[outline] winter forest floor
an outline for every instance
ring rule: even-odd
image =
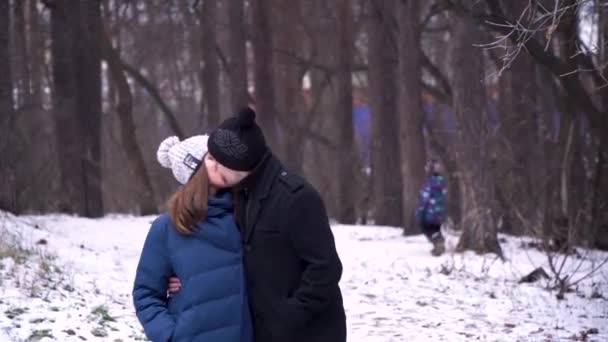
[[[491,255],[481,256],[470,253],[454,254],[452,250],[457,240],[456,236],[448,236],[448,253],[438,258],[430,257],[430,247],[422,236],[403,238],[399,229],[382,227],[334,225],[333,229],[344,266],[344,275],[341,283],[348,317],[349,341],[383,342],[404,341],[608,341],[608,266],[604,265],[591,276],[580,282],[561,300],[556,299],[556,292],[547,290],[547,279],[530,284],[518,284],[519,279],[541,265],[549,272],[545,255],[528,246],[529,239],[500,236],[506,259],[505,263]],[[14,217],[0,212],[0,341],[129,341],[146,340],[135,316],[130,296],[133,278],[140,251],[152,217],[110,216],[96,220],[60,215]],[[608,253],[580,250],[577,256],[568,257],[564,266],[565,274],[574,274],[574,280],[582,277],[608,257]]]

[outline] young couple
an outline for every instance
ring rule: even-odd
[[[255,122],[255,112],[248,108],[225,121],[208,136],[195,136],[181,142],[175,137],[165,140],[159,147],[158,158],[161,165],[171,168],[176,179],[184,185],[168,201],[169,213],[159,217],[153,222],[143,247],[134,283],[133,298],[137,315],[148,338],[153,341],[251,342],[279,342],[316,341],[338,342],[346,340],[346,319],[339,283],[342,269],[324,205],[317,191],[302,178],[287,171],[267,147],[262,131]]]

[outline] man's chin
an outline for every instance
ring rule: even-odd
[[[210,183],[211,186],[219,190],[224,189],[230,187],[227,184],[223,183],[211,182],[213,183]]]

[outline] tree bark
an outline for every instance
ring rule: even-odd
[[[116,108],[120,122],[120,134],[124,150],[126,154],[131,174],[139,183],[139,206],[140,214],[145,215],[153,214],[157,212],[155,201],[154,189],[148,172],[145,166],[144,158],[139,145],[136,139],[136,129],[132,113],[133,100],[131,91],[123,70],[118,52],[112,46],[109,38],[104,36],[102,40],[102,55],[107,64],[114,83],[117,89],[118,101]]]
[[[304,110],[303,106],[301,76],[299,67],[291,56],[300,53],[300,41],[302,37],[299,27],[299,2],[287,2],[279,0],[274,0],[274,4],[278,14],[276,34],[276,41],[275,50],[277,54],[275,60],[277,101],[278,115],[281,116],[280,122],[283,129],[281,133],[283,149],[282,153],[286,166],[295,173],[303,174],[303,160],[302,145],[305,136],[300,128],[304,125],[304,120],[310,119],[303,117]]]
[[[415,214],[417,203],[417,193],[424,180],[424,166],[426,158],[425,139],[423,132],[423,114],[421,98],[421,79],[420,10],[420,2],[416,0],[400,1],[398,5],[399,21],[399,67],[400,141],[401,153],[403,157],[401,161],[401,170],[403,182],[403,211],[404,234],[409,235],[419,234],[420,230],[416,223]]]
[[[449,42],[452,65],[457,66],[453,71],[452,82],[452,87],[454,98],[454,110],[458,128],[458,159],[462,176],[463,226],[463,231],[457,247],[458,251],[472,250],[478,253],[495,253],[502,257],[502,253],[497,236],[497,224],[494,219],[494,185],[489,171],[491,166],[490,159],[490,131],[485,93],[483,56],[481,50],[474,47],[474,44],[479,43],[481,35],[473,23],[464,18],[454,17],[452,23],[452,36]]]
[[[40,19],[37,7],[37,1],[33,0],[27,0],[28,6],[26,18],[28,25],[28,38],[27,42],[28,46],[28,50],[31,55],[29,60],[30,64],[29,68],[30,74],[30,85],[31,93],[30,100],[33,105],[39,108],[41,108],[43,104],[43,68],[45,67],[44,56],[44,40],[43,31],[40,23]]]
[[[371,187],[373,192],[372,197],[372,204],[373,216],[375,224],[403,227],[403,184],[401,170],[401,155],[399,137],[399,126],[397,104],[397,80],[395,70],[397,70],[397,51],[393,32],[390,25],[391,21],[390,17],[395,13],[397,3],[393,0],[378,2],[372,2],[372,11],[369,23],[369,35],[370,39],[369,54],[369,78],[372,130]]]
[[[83,139],[82,132],[78,124],[77,107],[78,96],[76,68],[77,60],[75,53],[77,49],[76,42],[78,38],[79,22],[78,6],[66,0],[53,1],[51,8],[51,30],[52,44],[51,48],[53,68],[53,110],[55,126],[56,145],[60,177],[61,191],[59,195],[59,210],[70,213],[85,214],[85,201],[82,190],[84,186],[83,181]]]
[[[338,122],[337,141],[339,148],[338,168],[337,178],[339,191],[338,202],[338,214],[337,219],[344,224],[356,224],[355,195],[355,189],[352,185],[352,180],[356,179],[356,171],[358,167],[356,146],[354,141],[353,112],[353,99],[352,70],[354,45],[353,38],[353,8],[350,0],[342,0],[337,4],[338,14],[338,27],[339,43],[338,47],[337,106],[335,112]]]
[[[594,194],[592,204],[592,222],[591,227],[595,246],[608,251],[608,141],[600,142],[598,146],[594,185]],[[599,61],[598,65],[606,65],[608,62],[608,6],[599,7],[601,0],[595,3],[596,7],[599,11],[599,32],[602,32],[599,43],[600,48]],[[608,87],[604,86],[600,95],[603,113],[608,113]],[[605,136],[608,136],[608,130],[601,133]],[[604,74],[608,74],[608,70],[604,66]]]
[[[0,75],[4,75],[0,79],[0,131],[4,133],[0,135],[0,153],[3,157],[3,161],[0,165],[0,179],[2,179],[2,191],[0,191],[0,210],[6,210],[12,212],[17,212],[16,201],[16,193],[15,154],[13,153],[15,112],[14,109],[12,75],[11,71],[10,46],[10,6],[9,1],[0,1]]]
[[[275,89],[275,76],[273,68],[274,59],[273,42],[274,35],[272,23],[272,0],[251,0],[252,12],[252,17],[254,64],[255,105],[259,124],[263,131],[268,145],[275,151],[279,151],[280,148],[277,135],[277,115]]]
[[[498,191],[505,196],[503,206],[503,231],[514,234],[530,233],[530,225],[538,225],[540,216],[535,204],[540,202],[543,193],[537,186],[542,179],[542,173],[533,171],[540,156],[539,146],[537,136],[536,114],[537,104],[536,94],[538,93],[535,75],[535,63],[531,56],[522,51],[517,57],[517,61],[500,75],[499,88],[498,110],[500,122],[501,144],[499,144],[500,151],[498,154],[496,179],[504,180],[497,184]],[[533,18],[526,16],[524,11],[528,4],[527,0],[508,1],[507,11],[513,17],[521,18],[522,25],[529,25]],[[508,52],[515,48],[514,44],[508,44]],[[521,221],[521,217],[526,218],[526,222]]]
[[[104,214],[101,187],[101,83],[101,10],[99,0],[91,0],[80,3],[80,10],[79,35],[75,52],[77,59],[77,87],[78,95],[76,107],[79,124],[83,139],[82,153],[81,157],[83,170],[83,192],[85,205],[83,214],[87,217],[100,217]]]
[[[13,54],[14,58],[13,65],[13,80],[16,97],[15,104],[17,108],[24,107],[28,101],[29,103],[29,94],[30,96],[29,85],[30,76],[29,74],[28,63],[30,55],[27,50],[26,38],[25,3],[23,0],[14,2],[13,7],[13,33],[14,37],[13,42]]]
[[[200,17],[202,33],[201,43],[203,64],[201,81],[203,90],[203,99],[204,97],[202,112],[206,114],[207,122],[207,126],[210,130],[220,124],[220,86],[219,81],[220,73],[219,58],[217,52],[217,25],[216,21],[217,15],[217,0],[206,0],[202,2],[203,8]]]
[[[228,2],[229,20],[229,45],[230,67],[231,93],[231,99],[232,109],[235,113],[241,108],[249,104],[248,87],[248,77],[246,47],[245,25],[244,8],[244,0],[232,0]]]

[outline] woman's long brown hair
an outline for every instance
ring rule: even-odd
[[[194,232],[196,223],[205,219],[208,207],[209,189],[209,179],[205,165],[201,165],[195,172],[191,179],[179,190],[172,195],[168,202],[168,206],[171,219],[177,230],[184,235],[188,235]]]

